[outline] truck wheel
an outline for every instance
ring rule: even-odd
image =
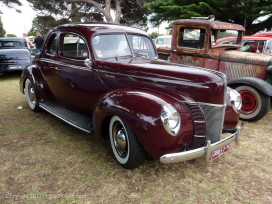
[[[117,161],[118,161],[120,165],[127,169],[133,169],[138,167],[143,163],[145,159],[145,155],[144,150],[140,143],[135,135],[132,130],[126,122],[121,120],[119,117],[115,116],[114,115],[111,119],[109,127],[110,137],[111,146],[115,157]]]
[[[25,84],[25,93],[28,104],[30,109],[36,112],[38,112],[40,109],[38,105],[38,103],[36,99],[34,88],[30,80],[28,79],[26,79]]]
[[[239,92],[241,94],[242,100],[242,104],[240,116],[240,119],[243,120],[247,121],[252,122],[259,120],[265,116],[268,112],[270,108],[270,97],[266,95],[260,91],[249,86],[243,85],[244,86],[239,86],[234,89]]]

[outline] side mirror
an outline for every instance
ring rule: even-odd
[[[88,58],[84,60],[84,65],[90,68],[92,67],[92,63],[91,59],[88,59]]]

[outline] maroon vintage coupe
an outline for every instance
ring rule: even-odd
[[[238,140],[242,126],[238,126],[239,114],[241,106],[241,98],[238,92],[227,87],[226,76],[222,73],[201,68],[194,68],[163,61],[157,59],[157,54],[154,44],[145,31],[124,26],[109,24],[87,23],[79,23],[77,24],[68,24],[52,29],[47,36],[42,52],[35,58],[34,63],[23,70],[20,81],[20,90],[26,97],[29,107],[34,111],[45,110],[73,126],[92,134],[98,139],[103,135],[108,135],[115,158],[124,167],[128,169],[136,168],[144,162],[146,153],[164,163],[172,163],[184,161],[204,156],[209,160],[214,159],[229,150],[229,144]],[[226,137],[221,133],[227,133]]]

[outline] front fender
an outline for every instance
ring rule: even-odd
[[[175,99],[166,95],[145,90],[125,89],[116,90],[104,96],[98,104],[94,114],[94,122],[95,136],[99,138],[101,134],[101,129],[104,120],[111,116],[116,115],[127,122],[132,129],[142,145],[149,155],[157,159],[159,158],[167,152],[171,153],[180,151],[184,143],[190,144],[192,140],[193,130],[192,118],[188,110]],[[170,104],[175,107],[181,116],[181,126],[179,134],[176,136],[172,136],[165,131],[161,119],[161,115],[162,107],[167,104]],[[187,100],[185,96],[183,100]]]
[[[259,90],[265,94],[269,96],[272,96],[272,85],[265,81],[261,79],[252,77],[241,77],[228,81],[228,86],[233,87],[234,87],[239,84],[244,84],[249,85]]]
[[[20,90],[24,95],[25,93],[24,91],[25,87],[25,83],[26,79],[29,79],[33,85],[35,91],[35,95],[38,102],[39,101],[47,100],[47,96],[44,89],[45,87],[45,81],[41,72],[39,68],[35,65],[28,65],[22,72],[20,80]]]

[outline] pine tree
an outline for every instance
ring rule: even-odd
[[[179,0],[159,0],[155,2],[149,3],[145,5],[149,10],[152,15],[150,21],[155,25],[159,25],[162,21],[166,21],[170,22],[177,19],[181,19],[195,17],[206,17],[210,15],[214,15],[217,20],[243,25],[246,30],[246,34],[253,34],[261,30],[266,29],[270,29],[272,26],[272,16],[271,12],[272,8],[272,0],[205,0],[193,0],[189,1]],[[257,21],[258,17],[267,16],[267,19],[262,21]]]

